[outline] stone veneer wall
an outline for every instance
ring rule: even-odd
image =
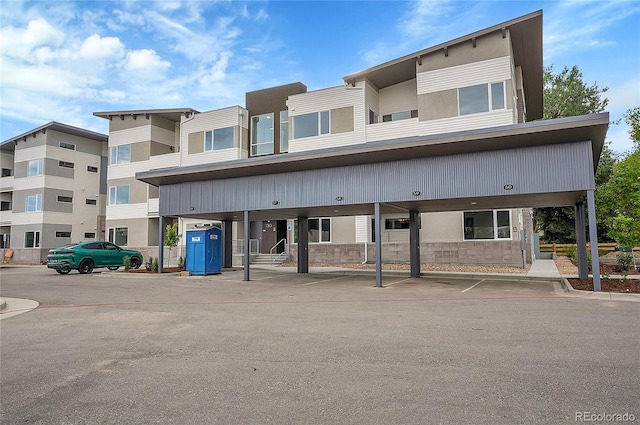
[[[420,243],[421,263],[434,264],[467,265],[489,265],[522,267],[522,254],[520,248],[520,241],[473,241],[442,243]],[[358,244],[309,244],[309,263],[360,263],[365,261],[364,250],[364,243]],[[409,243],[382,243],[382,261],[389,263],[409,263]],[[375,262],[375,245],[367,242],[368,262]],[[289,246],[290,261],[297,262],[297,245],[293,244]]]

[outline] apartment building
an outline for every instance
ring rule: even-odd
[[[306,272],[310,262],[410,261],[413,275],[419,275],[419,262],[458,264],[487,264],[521,266],[535,259],[531,207],[574,205],[584,214],[581,197],[593,195],[593,176],[606,134],[607,114],[537,122],[542,116],[542,11],[538,11],[349,75],[337,86],[310,92],[301,82],[246,93],[245,104],[202,113],[189,109],[101,112],[93,114],[110,120],[107,226],[110,241],[151,250],[163,240],[164,225],[178,220],[182,233],[191,226],[219,221],[224,227],[226,253],[236,238],[248,281],[248,261],[258,253],[275,254],[298,263],[299,272]]]
[[[14,260],[19,262],[38,263],[45,260],[49,249],[80,240],[104,239],[105,233],[107,152],[108,136],[57,122],[51,122],[0,143],[0,159],[2,170],[0,181],[0,242],[3,254],[8,248],[14,251]]]

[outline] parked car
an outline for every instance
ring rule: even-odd
[[[140,267],[143,258],[140,252],[133,250],[124,249],[110,242],[102,241],[90,241],[70,244],[57,248],[51,249],[47,257],[47,267],[55,270],[60,274],[67,274],[74,269],[83,274],[91,273],[94,268],[106,267],[110,270],[115,270],[124,265],[124,256],[130,257],[130,267],[136,269]]]

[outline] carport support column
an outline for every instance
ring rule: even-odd
[[[244,234],[243,238],[244,242],[243,244],[244,252],[243,260],[244,268],[244,281],[250,281],[250,213],[248,210],[244,212]]]
[[[577,203],[575,207],[575,226],[578,261],[578,271],[579,279],[588,279],[588,274],[587,249],[586,234],[585,207],[584,203]]]
[[[223,268],[229,268],[233,267],[233,241],[232,228],[233,222],[229,220],[224,220],[222,223],[223,251],[222,249],[223,257],[223,262],[222,264]]]
[[[376,287],[382,287],[382,248],[381,241],[382,237],[381,232],[381,218],[380,203],[375,203],[374,207],[375,239],[376,266]]]
[[[298,247],[298,259],[297,263],[298,273],[309,273],[309,262],[308,239],[308,233],[309,229],[307,217],[298,217],[297,219]]]
[[[411,278],[420,278],[420,213],[416,211],[410,211],[409,216],[410,227],[409,231],[410,245],[410,260]]]
[[[592,270],[594,291],[601,291],[601,283],[599,263],[598,244],[596,218],[595,203],[594,190],[587,190],[587,200],[589,223],[589,228],[592,259]]]
[[[164,217],[160,215],[159,218],[158,246],[158,268],[157,272],[160,273],[163,271],[164,249],[163,250],[165,236]]]

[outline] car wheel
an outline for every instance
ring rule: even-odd
[[[132,257],[130,261],[130,267],[133,269],[138,269],[141,265],[141,261],[139,258],[135,257]]]
[[[86,259],[80,263],[78,270],[80,274],[88,274],[92,272],[94,267],[94,264],[92,260]]]
[[[58,274],[64,275],[69,274],[70,270],[71,269],[58,269],[56,270]]]
[[[119,268],[119,266],[109,266],[108,268],[107,266],[108,270],[113,271],[118,270]]]

